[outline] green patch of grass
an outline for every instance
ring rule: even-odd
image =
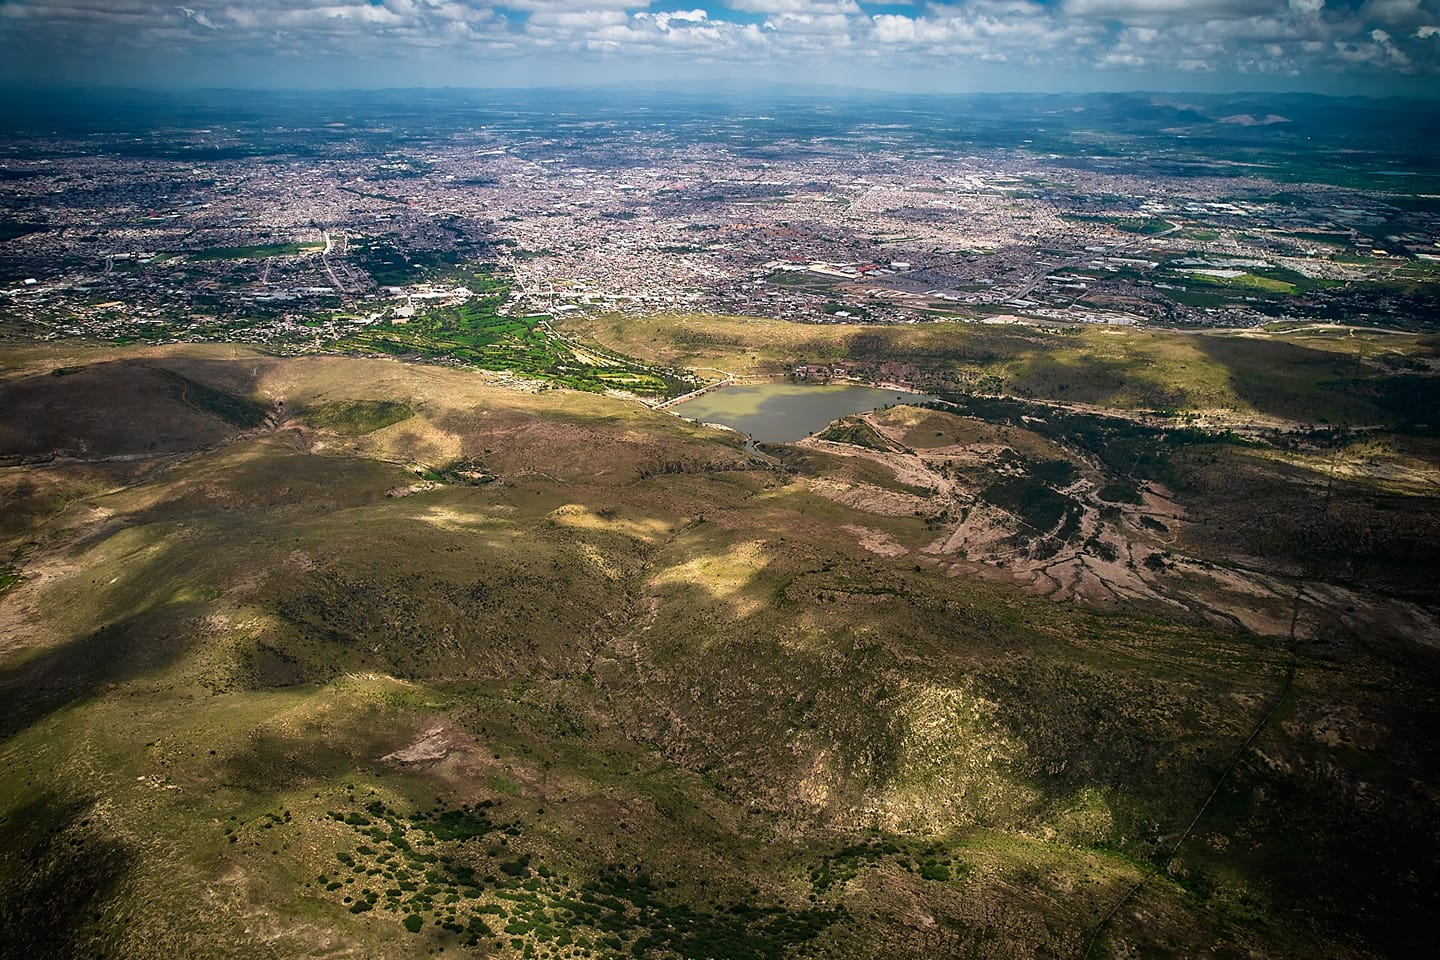
[[[1233,303],[1240,294],[1236,293],[1228,295],[1212,289],[1198,290],[1168,285],[1158,288],[1167,298],[1183,305],[1201,308],[1222,306]]]
[[[347,436],[359,436],[368,434],[408,419],[415,413],[407,403],[381,400],[343,400],[320,404],[304,411],[304,416],[315,426]]]
[[[1232,277],[1225,277],[1189,272],[1182,275],[1185,281],[1202,285],[1250,290],[1268,293],[1292,294],[1296,292],[1296,286],[1292,283],[1252,273],[1245,273]]]
[[[1353,241],[1349,234],[1333,233],[1324,233],[1300,231],[1295,231],[1288,234],[1289,236],[1314,243],[1319,243],[1344,248],[1352,247]]]
[[[465,303],[419,315],[402,324],[376,325],[337,342],[335,347],[366,350],[393,356],[456,360],[479,368],[510,372],[578,390],[598,393],[614,388],[646,396],[676,396],[694,388],[692,381],[672,372],[616,360],[576,350],[549,332],[540,316],[510,317],[498,313],[508,297],[508,283],[491,275],[483,286],[472,279],[465,280],[473,287],[480,285],[484,294]]]
[[[813,292],[819,292],[828,291],[841,282],[841,278],[815,273],[805,270],[780,270],[766,276],[766,282],[778,285],[799,288],[807,288]]]
[[[463,253],[452,250],[420,250],[407,247],[393,237],[354,237],[348,242],[348,257],[363,269],[381,286],[402,286],[433,278],[460,263]],[[381,199],[403,202],[387,196],[360,194],[364,196],[377,196]]]
[[[1161,218],[1149,217],[1132,217],[1089,215],[1065,215],[1063,219],[1081,222],[1107,224],[1123,232],[1148,236],[1162,233],[1173,228],[1175,224]]]
[[[862,419],[857,417],[844,417],[834,422],[823,431],[816,435],[818,439],[847,444],[880,451],[887,451],[891,449],[890,444]]]

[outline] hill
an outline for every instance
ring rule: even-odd
[[[1335,391],[1334,414],[1370,431],[1328,434],[1237,376],[1194,403],[1226,414],[1190,432],[1150,423],[1094,373],[1104,359],[1087,346],[1084,406],[1059,407],[1051,388],[866,414],[824,436],[750,455],[737,437],[612,397],[511,385],[472,371],[378,359],[274,356],[233,347],[87,348],[7,347],[0,370],[0,550],[9,562],[0,601],[0,919],[6,956],[499,956],[809,957],[902,956],[1404,956],[1420,950],[1436,907],[1437,675],[1434,438],[1386,415],[1374,391]],[[692,323],[709,341],[639,330],[616,348],[650,361],[724,367],[751,348],[737,321]],[[1178,335],[1127,346],[1175,364],[1225,356],[1219,342]],[[1389,376],[1343,352],[1340,378]],[[857,345],[843,332],[840,350],[883,360],[884,344]],[[766,363],[818,353],[784,342]],[[1041,383],[1038,358],[1002,361]]]

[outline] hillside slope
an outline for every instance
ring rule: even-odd
[[[1150,528],[1095,449],[986,410],[890,411],[867,418],[870,447],[820,439],[777,451],[781,469],[749,456],[734,436],[613,399],[555,390],[526,393],[460,370],[338,357],[284,359],[214,347],[124,351],[25,349],[4,363],[0,546],[11,570],[0,603],[0,952],[7,956],[355,956],[728,957],[1079,956],[1095,933],[1094,956],[1410,956],[1423,944],[1436,907],[1434,805],[1440,770],[1430,732],[1440,719],[1435,599],[1375,554],[1370,571],[1318,571],[1271,540],[1251,543],[1239,580],[1194,579],[1238,548],[1225,511],[1249,508],[1214,493],[1217,451],[1288,491],[1321,469],[1245,447],[1181,449],[1143,489],[1142,506],[1169,494],[1181,533]],[[1089,539],[1173,554],[1109,597],[1036,587],[1036,537],[992,548],[1051,501],[1042,489],[1080,504],[1072,551]],[[1390,470],[1390,507],[1422,524],[1430,489],[1399,486]],[[1278,611],[1247,624],[1220,615],[1245,591]],[[1397,439],[1390,461],[1434,468],[1433,449]],[[944,516],[928,475],[979,512]],[[1373,473],[1355,477],[1355,502],[1376,495]]]

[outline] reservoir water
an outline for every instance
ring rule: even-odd
[[[834,419],[901,403],[923,404],[937,399],[925,394],[850,385],[840,386],[820,386],[778,382],[765,384],[723,387],[670,408],[682,416],[699,421],[723,424],[748,434],[758,443],[782,443],[795,442],[823,429]]]

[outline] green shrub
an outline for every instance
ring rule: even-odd
[[[1129,480],[1115,480],[1107,483],[1098,490],[1096,495],[1103,501],[1114,503],[1120,503],[1139,504],[1143,503],[1143,497],[1137,484]]]

